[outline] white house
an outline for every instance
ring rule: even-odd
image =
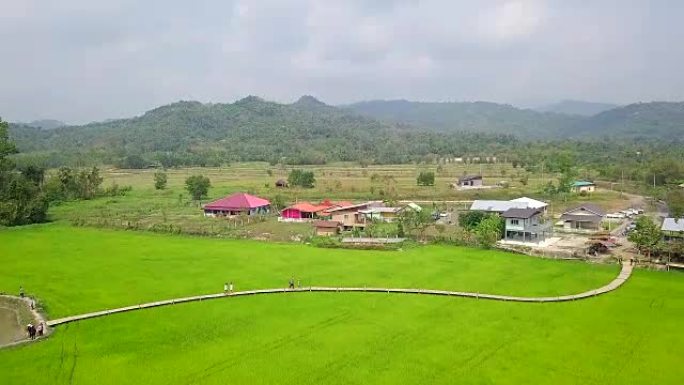
[[[570,230],[591,231],[597,231],[601,229],[601,223],[606,214],[601,208],[593,204],[586,203],[582,205],[572,208],[563,213],[560,218],[564,229]]]
[[[527,197],[522,197],[520,198],[512,199],[511,202],[516,202],[527,203],[527,208],[537,209],[545,211],[549,205],[545,202],[537,200]]]
[[[550,224],[543,221],[542,214],[542,210],[533,208],[527,208],[523,209],[515,208],[511,208],[500,215],[505,219],[505,230],[504,239],[526,242],[539,242],[545,240],[546,236],[551,233]]]

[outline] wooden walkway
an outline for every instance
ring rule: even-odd
[[[47,321],[46,324],[51,327],[72,322],[98,317],[137,310],[184,303],[222,298],[267,294],[288,293],[319,292],[358,292],[414,294],[448,296],[516,302],[540,303],[573,301],[592,297],[610,292],[621,286],[631,275],[633,266],[623,263],[621,271],[615,279],[603,287],[577,294],[571,295],[548,297],[529,297],[511,296],[466,292],[424,289],[379,288],[363,287],[313,287],[293,289],[286,289],[282,288],[241,291],[228,294],[221,293],[180,298],[147,303],[83,314],[66,317]]]

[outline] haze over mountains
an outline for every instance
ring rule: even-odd
[[[606,103],[591,102],[575,100],[562,100],[562,101],[555,103],[535,108],[535,110],[542,112],[550,112],[586,116],[592,116],[605,111],[619,107],[619,105]]]

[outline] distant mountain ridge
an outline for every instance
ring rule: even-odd
[[[343,108],[362,115],[387,121],[410,124],[417,127],[445,132],[464,131],[515,135],[522,140],[599,137],[606,136],[624,139],[644,138],[662,140],[681,140],[684,136],[684,102],[661,102],[639,103],[610,109],[591,116],[584,116],[550,112],[541,112],[529,109],[521,109],[508,105],[485,102],[414,102],[403,100],[376,100],[350,104]]]
[[[41,120],[35,120],[31,122],[27,123],[17,123],[20,124],[24,124],[28,126],[42,129],[49,130],[61,127],[68,125],[62,121],[51,119],[43,119]]]
[[[447,132],[462,131],[496,133],[503,133],[513,135],[526,139],[550,138],[559,136],[564,131],[578,122],[581,118],[562,114],[544,113],[527,109],[520,109],[510,105],[487,102],[415,102],[404,100],[374,100],[343,106],[348,110],[362,115],[395,122],[406,123],[424,128]]]
[[[65,156],[86,152],[104,162],[114,163],[130,154],[143,155],[150,159],[184,158],[179,160],[180,164],[201,164],[207,159],[238,160],[244,161],[259,160],[314,164],[330,161],[357,161],[363,159],[384,163],[400,163],[433,153],[447,154],[473,152],[517,141],[512,136],[492,134],[488,135],[463,133],[458,136],[449,136],[402,124],[395,124],[360,115],[347,110],[327,105],[311,96],[304,96],[294,103],[283,104],[267,101],[255,96],[249,96],[232,103],[215,103],[205,104],[195,101],[182,101],[158,107],[136,117],[76,126],[67,126],[47,131],[21,125],[10,125],[10,132],[22,152],[47,153]]]
[[[684,102],[650,102],[632,104],[602,112],[584,120],[575,128],[571,136],[576,137],[591,137],[604,136],[618,138],[650,139],[655,138],[668,141],[680,142],[684,140]]]
[[[536,111],[543,112],[549,112],[563,114],[585,116],[592,116],[602,112],[620,107],[619,105],[606,103],[591,102],[576,100],[564,100],[559,102],[540,107],[535,108]]]
[[[59,164],[66,158],[80,163],[86,153],[97,161],[112,164],[131,154],[141,155],[166,165],[220,164],[219,160],[262,161],[315,164],[331,161],[352,161],[367,160],[382,163],[403,163],[433,155],[489,154],[524,148],[527,142],[577,139],[586,142],[599,138],[607,138],[612,141],[641,140],[681,143],[684,137],[684,103],[660,102],[634,104],[605,111],[590,117],[542,112],[489,102],[439,103],[412,102],[403,100],[362,102],[342,107],[330,106],[311,96],[304,96],[292,104],[274,103],[252,95],[231,103],[202,103],[195,101],[182,101],[158,107],[136,117],[74,126],[64,126],[48,130],[17,124],[10,124],[10,133],[23,153],[50,154],[50,164]]]

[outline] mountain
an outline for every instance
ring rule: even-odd
[[[66,126],[66,123],[62,122],[58,120],[50,119],[44,119],[40,120],[36,120],[29,123],[24,123],[25,125],[46,130],[49,130],[54,129],[60,127]]]
[[[541,112],[549,112],[563,114],[585,116],[592,116],[605,111],[620,107],[619,105],[604,103],[590,102],[575,100],[564,100],[559,102],[536,108],[534,109]]]
[[[361,116],[351,111],[327,105],[310,96],[305,96],[291,104],[277,104],[252,95],[231,104],[205,104],[195,101],[182,101],[153,109],[138,117],[83,125],[62,127],[47,131],[21,125],[11,125],[10,132],[21,151],[49,157],[44,163],[94,162],[113,163],[124,162],[129,155],[143,156],[148,162],[159,162],[167,166],[177,165],[220,164],[227,161],[262,161],[315,164],[331,161],[351,161],[366,160],[381,163],[405,162],[430,154],[460,154],[484,152],[490,153],[504,145],[517,142],[512,136],[463,134],[447,135]]]
[[[305,96],[300,97],[297,101],[292,104],[292,106],[303,109],[315,110],[322,109],[327,109],[334,108],[324,103],[312,96],[308,95],[303,95]]]
[[[649,103],[636,103],[602,112],[594,116],[585,119],[575,126],[572,132],[572,137],[594,137],[603,136],[615,138],[650,139],[654,138],[669,141],[682,141],[684,137],[684,102],[651,102]]]
[[[562,114],[546,113],[525,109],[521,109],[508,105],[486,102],[415,102],[403,100],[376,100],[362,102],[344,106],[348,110],[366,116],[387,121],[406,123],[425,129],[432,129],[443,132],[454,132],[461,131],[495,133],[509,134],[528,139],[556,137],[579,122],[582,118]]]

